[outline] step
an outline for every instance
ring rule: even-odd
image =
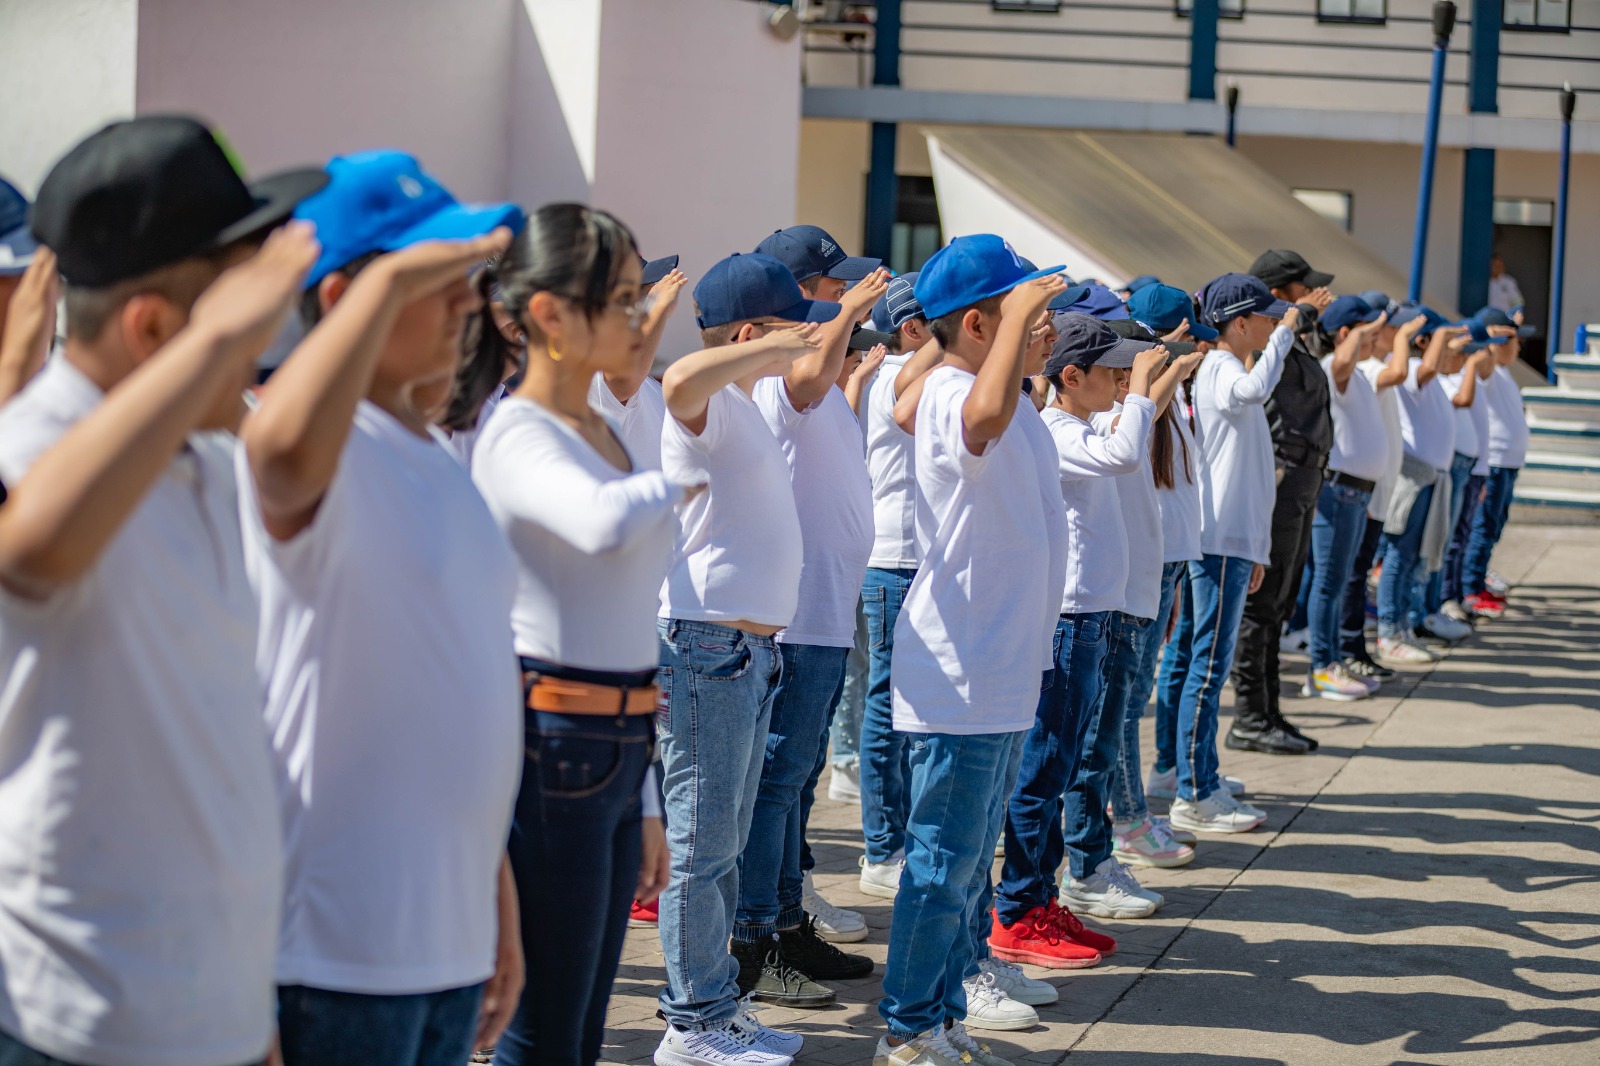
[[[1522,393],[1525,407],[1530,416],[1559,421],[1574,421],[1600,425],[1600,389],[1588,389],[1570,388],[1564,385],[1523,388]]]
[[[1600,490],[1600,455],[1584,455],[1554,452],[1529,453],[1517,481],[1518,492],[1525,489]]]
[[[1600,391],[1600,354],[1560,354],[1555,357],[1558,387],[1580,390]]]
[[[1589,490],[1523,487],[1520,477],[1514,493],[1513,504],[1519,519],[1535,523],[1543,522],[1565,524],[1600,522],[1600,490]]]
[[[1570,419],[1554,419],[1530,413],[1528,419],[1530,434],[1530,451],[1545,454],[1557,453],[1567,455],[1600,456],[1600,418],[1593,421],[1578,421]]]

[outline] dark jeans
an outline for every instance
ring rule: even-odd
[[[1321,669],[1341,660],[1340,627],[1352,563],[1365,533],[1367,507],[1371,499],[1371,492],[1329,481],[1325,483],[1318,498],[1313,526],[1311,560],[1307,566],[1310,577],[1307,623],[1312,668]]]
[[[1282,624],[1294,604],[1309,549],[1316,503],[1325,478],[1321,469],[1309,466],[1284,467],[1271,520],[1271,556],[1261,587],[1247,598],[1237,641],[1232,673],[1236,696],[1234,728],[1254,730],[1266,728],[1279,718],[1279,661],[1278,646]]]
[[[324,990],[301,986],[285,986],[278,989],[278,1020],[280,1048],[284,1066],[461,1066],[470,1056],[484,986],[474,986],[416,995],[368,995]]]
[[[1005,826],[1005,855],[1001,883],[995,895],[995,907],[1002,923],[1010,926],[1033,910],[1057,898],[1056,873],[1066,853],[1063,828],[1064,794],[1078,772],[1089,731],[1099,714],[1104,695],[1104,669],[1109,611],[1061,616],[1054,635],[1054,670],[1044,683],[1034,723],[1027,735],[1016,785],[1009,802]]]
[[[890,671],[896,621],[916,569],[867,568],[863,583],[862,605],[868,624],[868,682],[862,725],[860,779],[863,832],[867,861],[877,864],[888,863],[904,849],[908,799],[909,770],[907,736],[894,730],[892,716],[892,691]]]
[[[809,817],[815,801],[815,793],[821,774],[829,759],[829,742],[835,717],[844,692],[850,648],[830,648],[818,646],[807,646],[819,651],[835,651],[840,653],[836,680],[826,706],[821,735],[814,764],[801,790],[799,802],[799,869],[802,876],[815,868],[815,859],[806,838]],[[785,673],[790,669],[786,659]]]
[[[497,1044],[495,1062],[501,1066],[534,1064],[589,1065],[600,1057],[605,1013],[618,965],[641,857],[641,788],[654,746],[653,715],[601,716],[563,714],[525,711],[525,760],[508,849],[518,893],[526,981],[516,1015]],[[524,669],[537,665],[525,658]]]
[[[1484,498],[1475,517],[1462,565],[1462,592],[1468,596],[1483,592],[1490,558],[1507,521],[1514,492],[1514,487],[1519,471],[1515,468],[1491,467],[1485,486]]]
[[[1458,603],[1465,598],[1463,577],[1465,555],[1487,480],[1486,476],[1470,475],[1466,483],[1458,519],[1446,552],[1442,574],[1442,592],[1443,602],[1454,601]]]
[[[1370,658],[1366,643],[1365,630],[1368,579],[1374,563],[1382,537],[1383,523],[1379,520],[1368,517],[1363,535],[1350,571],[1343,602],[1343,614],[1340,626],[1341,649],[1345,658]]]
[[[74,1066],[72,1064],[37,1051],[0,1031],[0,1066]],[[260,1062],[253,1062],[247,1066],[261,1066]]]

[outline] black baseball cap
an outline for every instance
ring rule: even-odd
[[[1197,345],[1192,341],[1164,341],[1143,323],[1131,318],[1104,322],[1118,336],[1128,339],[1144,342],[1147,348],[1163,344],[1171,356],[1176,357],[1192,353]]]
[[[1335,275],[1313,269],[1299,253],[1291,250],[1274,249],[1263,252],[1252,264],[1248,272],[1260,279],[1270,288],[1277,288],[1295,281],[1314,289],[1331,285]]]
[[[150,115],[113,123],[80,142],[53,167],[41,186],[30,217],[33,237],[56,252],[61,274],[70,285],[101,288],[216,249],[286,221],[300,202],[326,186],[329,177],[318,167],[278,173],[247,184],[227,148],[209,128],[194,118],[177,115]]]
[[[858,323],[853,329],[847,343],[847,350],[866,352],[879,345],[889,346],[894,340],[892,333],[887,333]]]
[[[1063,312],[1053,317],[1058,337],[1046,362],[1045,375],[1053,377],[1069,366],[1075,366],[1085,370],[1097,366],[1120,369],[1133,367],[1135,356],[1156,346],[1150,342],[1122,338],[1107,323],[1092,315],[1079,312]]]
[[[652,260],[646,260],[641,254],[640,258],[641,272],[641,286],[647,286],[657,284],[679,265],[680,257],[675,254]]]

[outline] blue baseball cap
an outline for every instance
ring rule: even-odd
[[[885,333],[892,333],[910,319],[924,317],[923,310],[916,298],[914,288],[919,272],[909,272],[891,279],[885,292],[874,305],[871,322],[872,329]]]
[[[646,260],[641,254],[640,258],[641,270],[641,286],[647,286],[657,284],[678,266],[680,259],[679,255],[672,255],[653,260]]]
[[[1488,346],[1504,344],[1513,339],[1507,335],[1491,335],[1487,323],[1475,316],[1467,319],[1458,324],[1468,328],[1471,341],[1467,347],[1467,351],[1476,351]]]
[[[1380,290],[1368,290],[1359,294],[1361,299],[1375,310],[1388,313],[1392,316],[1399,306],[1388,294]]]
[[[1219,328],[1235,318],[1255,314],[1271,318],[1282,318],[1290,306],[1287,302],[1277,299],[1261,279],[1251,274],[1229,273],[1209,281],[1201,291],[1201,313],[1211,327]]]
[[[993,233],[956,237],[923,265],[914,287],[914,295],[923,308],[925,318],[931,321],[1007,292],[1025,282],[1061,273],[1065,265],[1031,271],[1007,241]]]
[[[1152,286],[1161,285],[1160,279],[1151,275],[1141,275],[1130,280],[1122,289],[1129,292],[1130,296]]]
[[[1065,311],[1081,301],[1089,294],[1092,284],[1080,283],[1076,284],[1069,282],[1069,287],[1052,299],[1047,306],[1048,310],[1058,313]]]
[[[462,204],[420,166],[413,156],[394,150],[376,150],[332,158],[327,166],[328,186],[299,204],[293,217],[314,223],[322,251],[305,282],[306,289],[314,288],[325,276],[372,252],[391,252],[429,240],[460,240],[481,237],[502,226],[519,232],[526,220],[522,208],[510,203],[475,205]]]
[[[699,328],[704,329],[736,322],[771,318],[800,323],[832,321],[842,309],[838,303],[806,299],[789,267],[774,257],[758,253],[740,255],[736,253],[715,264],[696,285],[693,292]]]
[[[1127,300],[1127,309],[1131,317],[1147,326],[1152,332],[1161,335],[1169,333],[1187,319],[1189,323],[1188,334],[1198,341],[1214,341],[1219,335],[1215,329],[1199,323],[1190,297],[1180,289],[1157,282],[1137,289]]]
[[[1536,331],[1536,327],[1529,325],[1517,325],[1510,315],[1500,309],[1486,306],[1478,311],[1474,317],[1487,326],[1498,326],[1515,328],[1517,337],[1524,338],[1533,336]]]
[[[1129,319],[1129,313],[1121,298],[1108,288],[1097,283],[1085,283],[1073,287],[1053,300],[1049,306],[1051,310],[1061,312],[1081,312],[1106,321]],[[1071,300],[1065,302],[1064,297],[1082,293]]]
[[[797,283],[819,276],[850,282],[862,280],[883,264],[879,259],[847,256],[836,241],[824,230],[816,226],[799,225],[776,231],[761,242],[754,251],[779,260],[790,269]]]
[[[1320,326],[1327,334],[1334,335],[1342,328],[1375,321],[1383,312],[1359,295],[1343,295],[1334,299],[1318,317]]]
[[[1045,374],[1051,376],[1058,374],[1069,365],[1085,369],[1095,366],[1124,369],[1133,367],[1135,356],[1154,347],[1155,343],[1145,340],[1123,338],[1102,320],[1092,315],[1080,312],[1062,312],[1052,319],[1059,335],[1045,364]]]
[[[23,194],[7,180],[0,178],[0,276],[14,276],[23,274],[32,261],[37,244],[28,227],[29,203]]]
[[[1425,336],[1431,334],[1440,327],[1448,324],[1444,318],[1432,309],[1422,305],[1408,304],[1399,307],[1390,317],[1388,324],[1400,327],[1419,317],[1424,318],[1424,323],[1417,336]]]

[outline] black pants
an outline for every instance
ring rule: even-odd
[[[1261,587],[1247,599],[1236,648],[1232,677],[1237,697],[1234,725],[1241,729],[1261,729],[1278,721],[1279,677],[1278,643],[1284,619],[1293,608],[1309,549],[1316,503],[1325,476],[1317,466],[1288,466],[1278,484],[1276,501],[1271,521],[1271,557]]]
[[[1373,565],[1382,533],[1382,522],[1368,517],[1365,532],[1352,568],[1342,608],[1341,633],[1341,650],[1344,657],[1363,659],[1369,657],[1365,634],[1368,577]]]

